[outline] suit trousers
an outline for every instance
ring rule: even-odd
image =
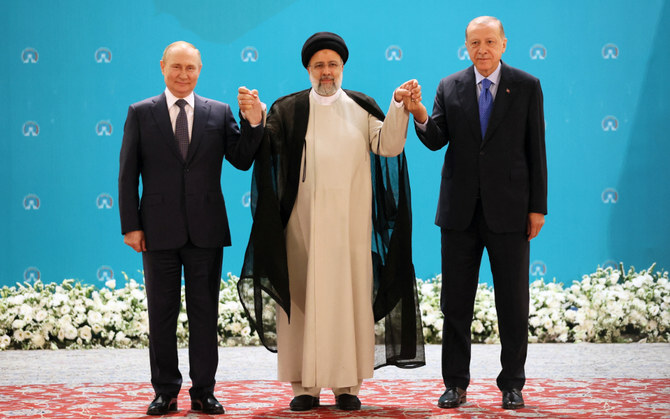
[[[525,232],[495,233],[488,228],[479,200],[470,226],[464,231],[441,229],[442,273],[441,308],[444,316],[442,346],[442,375],[446,387],[456,386],[466,390],[470,380],[471,342],[471,326],[483,249],[486,248],[490,261],[495,295],[495,302],[502,350],[501,357],[502,370],[497,378],[497,385],[501,390],[522,389],[525,383],[525,361],[527,357],[529,297],[529,243]]]
[[[175,398],[180,390],[183,379],[178,367],[177,340],[177,323],[181,305],[181,290],[182,266],[184,278],[186,309],[188,318],[189,340],[189,367],[192,384],[190,391],[191,398],[199,398],[213,392],[218,361],[218,307],[223,255],[223,248],[199,248],[190,243],[178,249],[143,252],[143,259],[148,307],[151,380],[156,394],[166,394]]]

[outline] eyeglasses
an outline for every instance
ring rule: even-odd
[[[342,65],[342,64],[335,62],[324,63],[322,62],[318,62],[313,65],[308,65],[316,71],[320,71],[319,72],[323,71],[326,67],[331,71],[335,71],[339,69]]]

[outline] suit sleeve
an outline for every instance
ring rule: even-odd
[[[431,150],[435,151],[445,146],[448,142],[448,131],[444,100],[445,96],[445,82],[441,80],[437,90],[434,102],[432,116],[429,117],[426,123],[425,129],[421,128],[415,124],[415,129],[418,137],[425,146]]]
[[[118,184],[118,196],[122,235],[132,231],[143,230],[139,212],[139,194],[138,189],[141,170],[140,137],[140,132],[138,118],[136,109],[130,105],[124,127],[124,131],[120,155],[120,160]]]
[[[545,127],[543,107],[543,94],[539,80],[536,80],[529,103],[526,150],[528,162],[530,179],[530,189],[529,212],[547,214],[547,171],[545,137]]]
[[[240,116],[241,133],[230,109],[227,104],[225,107],[225,135],[226,147],[225,158],[235,167],[240,170],[248,170],[251,166],[254,160],[255,154],[259,147],[263,134],[264,129],[262,125],[252,128],[248,121]]]

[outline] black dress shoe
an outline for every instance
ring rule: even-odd
[[[466,402],[466,390],[462,389],[458,387],[448,387],[439,399],[437,405],[441,408],[454,408]]]
[[[358,397],[354,395],[346,394],[341,394],[336,397],[336,407],[341,410],[361,410],[361,403]]]
[[[207,414],[224,414],[225,410],[223,407],[214,396],[213,394],[209,394],[200,398],[191,400],[191,410],[201,412]]]
[[[513,389],[509,390],[502,390],[502,409],[515,409],[522,408],[525,406],[521,391],[517,389]]]
[[[147,411],[147,415],[163,415],[168,413],[177,411],[177,398],[173,398],[165,394],[158,394],[152,402],[149,407]]]
[[[301,395],[293,398],[293,399],[290,403],[290,410],[295,411],[306,411],[319,406],[319,398],[308,395]]]

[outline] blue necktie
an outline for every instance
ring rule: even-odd
[[[184,159],[186,159],[189,143],[188,125],[186,113],[185,108],[187,101],[183,99],[179,99],[176,103],[180,110],[177,117],[176,121],[175,130],[175,139],[177,140],[180,151]]]
[[[484,78],[481,82],[481,87],[482,87],[479,99],[479,109],[480,121],[481,127],[482,139],[484,139],[486,131],[490,116],[493,103],[493,99],[489,89],[492,83],[489,79]]]

